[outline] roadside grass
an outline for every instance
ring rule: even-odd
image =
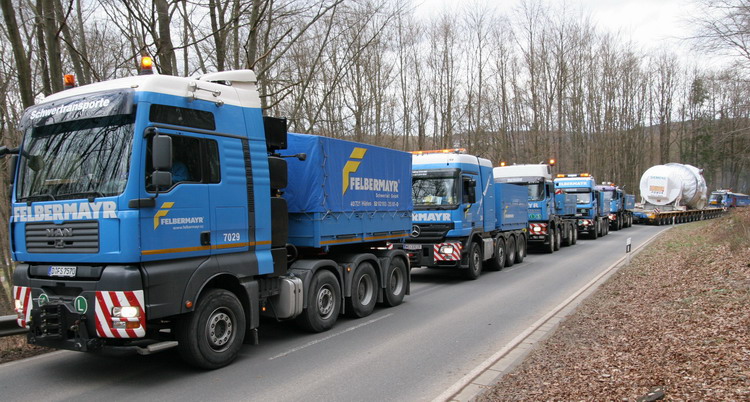
[[[590,297],[545,341],[522,363],[485,394],[480,400],[635,400],[658,387],[664,391],[666,400],[750,400],[750,256],[750,208],[744,208],[717,219],[678,225],[663,235],[616,273]]]

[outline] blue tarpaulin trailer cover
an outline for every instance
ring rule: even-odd
[[[411,194],[411,155],[405,152],[354,142],[312,135],[288,133],[288,146],[282,155],[307,154],[306,160],[301,161],[296,158],[287,158],[288,168],[288,185],[283,191],[283,197],[287,200],[290,217],[290,241],[299,246],[319,247],[329,245],[384,239],[388,237],[395,239],[411,228],[412,199]]]

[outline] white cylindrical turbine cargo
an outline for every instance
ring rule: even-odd
[[[705,206],[707,198],[707,186],[702,174],[702,170],[690,165],[675,163],[669,163],[664,165],[657,165],[650,168],[642,175],[640,182],[640,190],[643,200],[648,203],[659,206],[671,205],[676,206],[685,206],[695,209],[701,209]]]

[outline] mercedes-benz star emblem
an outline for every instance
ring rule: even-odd
[[[414,238],[419,237],[421,230],[419,226],[415,225],[413,225],[412,230],[410,236]]]

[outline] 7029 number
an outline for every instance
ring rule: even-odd
[[[235,233],[223,233],[223,238],[224,242],[239,242],[241,237],[239,233],[233,232]]]

